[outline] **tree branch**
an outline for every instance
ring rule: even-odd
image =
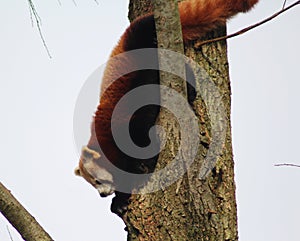
[[[289,6],[285,8],[284,8],[271,16],[259,22],[248,27],[238,31],[232,34],[208,40],[203,41],[195,44],[194,47],[197,49],[206,44],[215,42],[231,38],[245,33],[257,27],[266,23],[279,16],[279,15],[300,4],[300,0],[299,0]],[[285,1],[283,6],[284,7],[285,5]]]
[[[300,168],[300,165],[285,163],[281,164],[275,164],[274,166],[278,167],[279,166],[287,166],[296,167]]]
[[[4,185],[0,181],[0,211],[6,218],[17,230],[20,233],[24,240],[29,241],[51,241],[53,240],[49,235],[40,225],[35,219],[18,201]]]

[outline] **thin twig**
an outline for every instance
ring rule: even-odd
[[[75,6],[77,7],[77,4],[75,0],[72,0]]]
[[[45,40],[42,33],[41,26],[41,20],[38,14],[32,1],[30,0],[28,0],[29,6],[30,6],[31,12],[33,15],[35,19],[37,26],[40,37],[43,43],[44,47],[46,50],[49,57],[49,58],[53,58],[52,57],[49,50]]]
[[[28,0],[29,6],[29,10],[31,23],[32,27],[34,27],[33,20],[33,16],[31,15],[33,15],[31,7],[29,2]]]
[[[32,0],[28,0],[28,1],[31,11],[41,26],[41,19],[35,8],[34,4],[33,4]]]
[[[281,14],[294,7],[300,4],[300,0],[297,1],[284,9],[283,9],[269,17],[255,24],[241,30],[229,35],[216,38],[208,40],[203,41],[199,43],[196,43],[194,47],[197,48],[201,47],[202,45],[219,41],[231,38],[245,33],[273,19]]]
[[[284,9],[286,5],[287,0],[285,0],[283,4],[282,10],[283,9]]]
[[[287,166],[296,167],[300,168],[300,165],[292,164],[286,163],[282,163],[284,164],[276,164],[273,166]]]
[[[13,239],[8,226],[6,226],[9,236],[11,241],[13,241]]]

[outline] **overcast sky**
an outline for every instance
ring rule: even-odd
[[[110,212],[111,198],[101,199],[95,190],[81,179],[73,175],[73,171],[78,162],[78,152],[73,139],[73,114],[77,96],[89,75],[99,66],[104,63],[113,47],[128,24],[127,15],[128,1],[99,1],[99,6],[93,0],[87,1],[77,0],[77,7],[69,0],[52,1],[35,1],[37,10],[42,20],[42,30],[53,59],[47,56],[36,27],[32,27],[29,8],[26,0],[0,0],[0,78],[1,82],[0,95],[1,120],[0,131],[1,160],[0,179],[45,228],[56,241],[95,241],[99,240],[116,241],[126,240],[124,225],[118,217]],[[274,164],[286,162],[300,164],[299,149],[300,122],[299,69],[300,8],[298,7],[257,29],[228,41],[230,71],[232,86],[232,124],[237,190],[239,233],[240,241],[295,241],[299,241],[300,191],[300,168],[274,167]],[[228,32],[232,32],[258,21],[280,9],[284,0],[263,1],[251,13],[238,16],[229,22]],[[0,214],[0,241],[10,241],[7,225],[15,241],[22,240],[17,233]],[[86,123],[87,137],[90,124]]]

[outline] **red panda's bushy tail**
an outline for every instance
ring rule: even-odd
[[[186,0],[179,3],[179,9],[182,27],[184,43],[185,42],[196,39],[203,36],[207,32],[219,26],[225,25],[227,19],[228,19],[240,12],[246,12],[252,8],[259,0]]]

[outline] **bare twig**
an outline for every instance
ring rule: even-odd
[[[13,241],[13,239],[8,226],[6,226],[9,236],[11,241]]]
[[[52,57],[49,50],[45,40],[42,33],[41,26],[41,20],[38,14],[32,1],[33,0],[28,0],[29,6],[30,6],[31,14],[31,20],[32,18],[32,14],[34,17],[36,22],[40,37],[43,43],[44,47],[46,50],[49,57],[49,58],[53,58]]]
[[[286,5],[287,0],[285,0],[283,4],[282,9],[284,9]]]
[[[275,18],[281,14],[294,7],[300,4],[300,0],[297,1],[289,6],[281,10],[269,17],[255,24],[241,30],[229,35],[216,38],[208,40],[203,41],[195,44],[194,48],[198,48],[205,44],[211,43],[227,39],[243,34],[271,20]]]
[[[77,4],[75,0],[72,0],[74,5],[77,7]]]
[[[33,17],[32,14],[33,16],[32,11],[30,4],[29,5],[29,9],[31,24],[33,28],[34,26],[33,21]],[[29,3],[29,2],[28,1],[28,3]]]
[[[300,168],[300,165],[285,163],[281,164],[277,164],[273,165],[278,167],[279,166],[287,166],[296,167]]]

